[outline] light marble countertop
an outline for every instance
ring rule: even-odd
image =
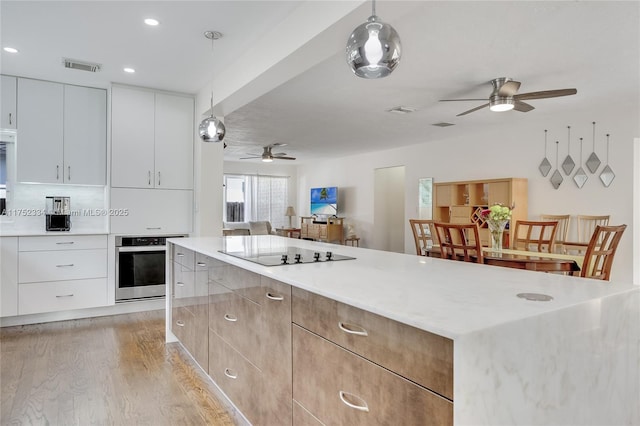
[[[474,332],[564,309],[577,305],[631,292],[638,292],[640,288],[629,283],[600,281],[582,278],[416,256],[274,236],[236,236],[221,238],[212,237],[169,239],[172,243],[286,283],[383,316],[454,340]],[[220,250],[278,251],[287,247],[295,247],[356,257],[352,260],[268,267],[221,253]],[[540,293],[553,296],[553,300],[548,302],[536,302],[518,298],[518,293]]]

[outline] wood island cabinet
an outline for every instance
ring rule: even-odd
[[[481,211],[495,204],[501,204],[507,206],[515,206],[509,226],[514,225],[517,220],[528,220],[528,186],[527,179],[521,178],[503,178],[501,179],[493,179],[434,183],[433,219],[440,222],[459,223],[466,223],[475,222],[479,224],[482,245],[488,246],[490,242],[489,233],[485,222],[481,215]],[[504,234],[509,235],[509,243],[512,244],[512,237],[507,230]]]

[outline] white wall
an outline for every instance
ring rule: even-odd
[[[638,119],[640,111],[636,100],[629,104],[604,108],[596,114],[577,111],[567,113],[566,117],[538,118],[535,110],[510,122],[509,114],[523,114],[516,112],[504,113],[506,123],[479,129],[472,140],[448,137],[456,127],[442,128],[442,138],[419,145],[301,165],[298,169],[298,197],[304,213],[308,214],[308,189],[315,186],[338,186],[340,194],[340,216],[345,217],[345,222],[354,225],[355,231],[361,238],[360,246],[372,247],[374,169],[400,165],[406,165],[405,210],[405,253],[411,253],[415,250],[407,219],[418,216],[418,178],[433,177],[435,182],[508,177],[528,178],[529,192],[529,218],[538,218],[540,214],[611,214],[611,224],[625,224],[629,226],[621,242],[613,268],[612,279],[631,281],[633,268],[632,244],[634,232],[633,225],[633,141],[640,133]],[[587,171],[589,177],[582,189],[578,189],[570,177],[562,176],[566,179],[557,190],[553,189],[547,177],[542,177],[537,168],[544,155],[544,129],[549,129],[549,149],[547,154],[555,170],[555,138],[560,141],[560,165],[567,153],[567,124],[572,126],[572,156],[578,163],[579,151],[578,137],[584,137],[583,163],[592,150],[592,121],[596,121],[596,151],[603,163],[593,176]],[[597,177],[606,163],[606,133],[611,133],[609,163],[617,176],[609,188],[605,188]],[[465,125],[465,120],[457,120],[460,126]],[[482,115],[472,119],[480,122]],[[485,111],[474,114],[493,114]]]

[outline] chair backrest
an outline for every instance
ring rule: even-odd
[[[602,215],[598,216],[590,215],[577,215],[577,234],[578,242],[582,242],[585,243],[590,241],[590,239],[594,232],[597,225],[604,226],[608,226],[610,215]]]
[[[609,280],[613,261],[617,248],[623,233],[627,225],[613,226],[604,226],[596,225],[594,232],[589,242],[585,255],[580,275],[581,277],[605,280]]]
[[[513,248],[517,250],[522,250],[542,252],[553,252],[558,225],[558,221],[525,221],[520,220],[516,221],[513,240]]]
[[[557,221],[558,223],[556,235],[556,244],[562,244],[568,240],[568,235],[570,227],[571,215],[559,215],[541,214],[540,217],[541,221]]]
[[[437,243],[434,237],[436,237],[435,233],[434,220],[413,219],[409,219],[410,224],[414,238],[417,254],[423,256],[427,256],[427,250]]]
[[[448,259],[457,259],[461,257],[467,262],[474,262],[474,259],[470,256],[474,255],[476,263],[483,263],[484,261],[479,233],[479,229],[477,223],[458,224],[435,222],[435,227],[441,251],[441,257]]]

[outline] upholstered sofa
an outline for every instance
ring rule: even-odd
[[[247,222],[223,222],[223,236],[236,235],[263,235],[276,234],[269,221],[251,221]]]

